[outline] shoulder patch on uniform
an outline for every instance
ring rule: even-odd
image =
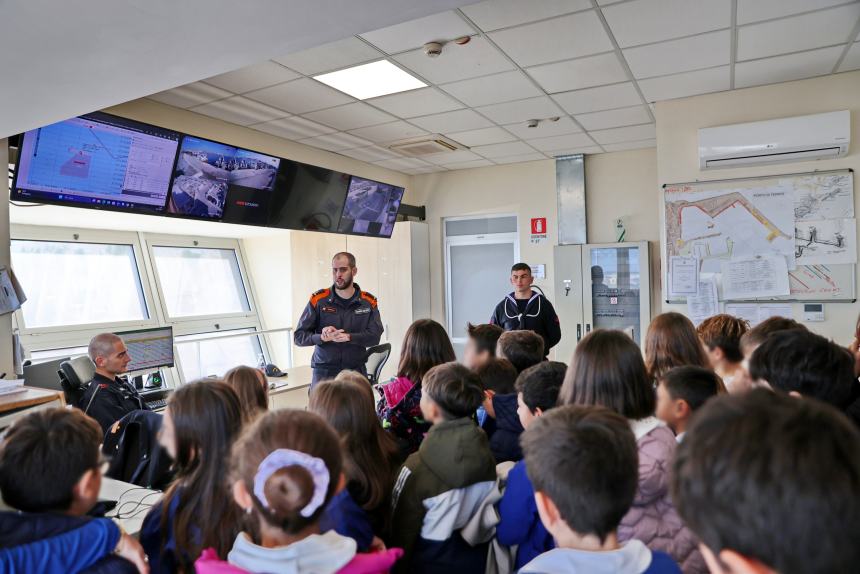
[[[324,299],[329,296],[331,292],[331,288],[324,288],[317,291],[311,295],[310,302],[312,306],[316,306],[320,300]]]
[[[371,304],[371,306],[375,308],[377,305],[377,300],[375,296],[370,293],[365,291],[361,291],[361,298],[367,301]]]

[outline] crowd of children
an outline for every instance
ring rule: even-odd
[[[15,511],[0,512],[0,572],[198,572],[204,574],[271,573],[505,573],[839,573],[860,571],[860,395],[858,341],[846,349],[789,319],[775,317],[755,326],[725,314],[711,317],[696,327],[681,313],[665,313],[652,320],[641,349],[625,332],[598,329],[583,337],[568,364],[545,359],[543,338],[530,331],[504,331],[496,325],[470,325],[462,364],[443,326],[425,318],[408,329],[394,379],[374,388],[357,372],[345,371],[313,388],[307,409],[269,411],[265,377],[256,369],[238,366],[220,379],[182,385],[169,399],[158,441],[173,461],[171,484],[146,517],[138,540],[122,532],[112,520],[88,516],[100,489],[102,428],[79,410],[43,410],[23,417],[8,429],[0,445],[0,494]]]

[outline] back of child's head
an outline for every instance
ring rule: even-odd
[[[422,385],[422,392],[440,408],[445,419],[449,420],[471,416],[482,403],[484,396],[480,380],[474,372],[457,362],[450,362],[432,368],[425,376]]]
[[[498,325],[490,324],[482,324],[474,325],[468,322],[467,327],[468,337],[474,341],[476,351],[480,353],[486,352],[494,358],[499,337],[504,333],[504,329]]]
[[[639,348],[629,336],[621,331],[597,329],[585,336],[577,346],[559,395],[559,404],[601,405],[611,409],[629,419],[640,419],[653,415],[656,403],[655,393]]]
[[[391,435],[383,430],[376,415],[372,393],[369,383],[359,373],[354,374],[364,380],[351,376],[338,377],[334,380],[324,381],[316,386],[310,396],[308,410],[319,415],[340,435],[344,458],[343,463],[344,471],[357,503],[368,508],[375,508],[389,496],[397,451],[397,446]]]
[[[604,407],[569,405],[556,408],[536,420],[523,434],[521,439],[528,476],[536,492],[541,492],[554,503],[567,526],[580,535],[596,535],[602,542],[615,530],[633,502],[638,480],[638,461],[637,444],[629,423],[624,417]]]
[[[538,409],[544,412],[555,406],[558,402],[559,393],[568,367],[563,363],[555,361],[545,361],[524,370],[517,378],[515,384],[515,390],[522,395],[523,402],[533,414]]]
[[[483,389],[493,391],[498,394],[509,394],[514,392],[514,385],[518,376],[518,372],[511,362],[506,359],[493,358],[476,368],[475,372],[481,382]]]
[[[519,372],[544,360],[544,339],[532,331],[524,330],[504,332],[498,339],[496,353],[497,357],[509,360]]]
[[[405,334],[398,367],[397,376],[407,378],[416,384],[420,384],[428,370],[437,365],[456,360],[456,356],[450,338],[442,325],[432,319],[419,319],[412,323]]]
[[[238,366],[228,371],[224,376],[224,381],[231,386],[238,397],[246,420],[250,421],[262,412],[268,410],[268,395],[267,382],[262,372],[258,369],[246,366]]]
[[[749,329],[749,321],[726,314],[718,314],[705,319],[696,329],[700,340],[711,350],[720,349],[730,363],[739,363],[744,359],[740,347],[741,338]]]
[[[646,367],[650,377],[654,380],[658,379],[670,369],[679,366],[689,365],[705,367],[710,367],[710,362],[702,346],[695,328],[691,321],[681,313],[673,312],[667,312],[659,315],[652,320],[647,330],[644,344],[645,360]]]
[[[854,386],[858,385],[854,372],[854,358],[847,349],[821,336],[808,331],[796,329],[776,332],[767,337],[753,353],[749,363],[750,376],[755,381],[765,381],[773,388],[786,393],[796,392],[804,396],[816,398],[842,409],[855,399]]]
[[[749,358],[753,351],[759,346],[772,334],[779,331],[798,330],[807,331],[806,327],[792,319],[779,316],[772,316],[750,329],[741,337],[740,346],[742,352],[745,357]]]
[[[726,392],[726,388],[719,376],[712,370],[700,367],[690,366],[684,366],[671,369],[659,380],[659,384],[663,386],[672,400],[684,400],[692,413],[704,405],[706,401],[715,396]]]
[[[694,419],[676,453],[672,483],[673,500],[682,518],[714,555],[729,550],[781,574],[856,572],[860,559],[860,546],[856,543],[860,528],[860,434],[850,421],[830,406],[816,401],[799,400],[763,389],[755,389],[747,393],[717,397],[704,406]]]
[[[102,440],[102,432],[98,423],[76,408],[70,410],[58,408],[34,412],[21,418],[7,430],[0,447],[0,494],[9,506],[25,512],[64,512],[72,505],[74,487],[86,472],[92,470],[99,471],[99,446]]]
[[[251,512],[260,518],[263,522],[288,534],[296,534],[319,520],[327,503],[336,492],[342,470],[342,456],[339,438],[333,429],[317,414],[300,410],[285,409],[267,413],[246,428],[232,450],[233,480],[241,481],[252,502]]]

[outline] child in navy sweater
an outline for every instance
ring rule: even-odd
[[[499,543],[505,546],[518,546],[515,563],[517,570],[540,554],[554,548],[552,537],[541,523],[534,500],[534,491],[526,473],[525,461],[519,460],[508,474],[506,487],[502,498],[498,505],[500,519],[496,534]],[[563,363],[553,361],[540,363],[525,370],[517,378],[515,386],[517,394],[518,408],[517,413],[522,426],[527,429],[535,420],[557,404],[558,395],[564,378],[566,367]]]

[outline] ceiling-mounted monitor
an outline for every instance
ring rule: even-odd
[[[353,234],[389,238],[393,231],[403,194],[404,188],[352,175],[338,228],[338,232]]]
[[[285,191],[277,193],[274,199],[269,226],[297,230],[337,232],[350,178],[348,174],[297,162],[294,169],[285,180]]]
[[[163,212],[167,200],[170,180],[180,136],[178,132],[99,112],[95,112],[25,132],[21,140],[11,195],[12,200],[70,205],[111,210],[153,212]]]

